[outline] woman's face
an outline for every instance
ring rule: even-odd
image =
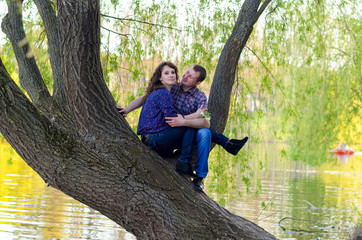
[[[165,65],[162,69],[162,73],[160,79],[160,80],[168,89],[168,87],[172,87],[176,82],[176,74],[175,69],[172,68],[167,65]]]

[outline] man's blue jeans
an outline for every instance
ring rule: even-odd
[[[195,171],[197,176],[200,177],[205,178],[208,172],[208,161],[211,145],[211,133],[209,129],[205,128],[202,128],[197,130],[196,140],[197,146],[197,160],[195,166]]]
[[[225,148],[229,140],[227,137],[220,133],[218,133],[215,131],[211,129],[209,129],[211,133],[211,141],[223,147],[224,148]]]
[[[197,151],[197,160],[195,166],[195,171],[197,176],[204,178],[207,176],[208,172],[208,160],[211,146],[211,142],[213,142],[225,148],[227,143],[228,143],[229,139],[222,134],[218,133],[215,131],[211,129],[206,128],[202,128],[200,129],[196,129],[197,133],[196,137]]]
[[[197,144],[197,160],[195,165],[195,169],[196,175],[200,177],[205,178],[208,172],[208,160],[211,146],[211,142],[221,145],[223,147],[225,147],[229,139],[222,134],[218,133],[211,129],[206,128],[196,129],[185,127],[178,127],[172,128],[170,127],[158,133],[147,135],[144,143],[148,146],[153,149],[163,157],[171,156],[175,149],[181,149],[181,154],[179,158],[179,162],[189,163],[191,162],[192,154],[192,150]]]
[[[163,157],[168,157],[172,155],[175,149],[181,149],[181,154],[178,161],[186,162],[191,160],[193,147],[195,146],[195,129],[186,127],[177,127],[173,128],[169,127],[157,133],[151,134],[146,135],[142,137],[142,141],[149,147],[153,149],[160,155]]]

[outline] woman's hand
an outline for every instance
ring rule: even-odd
[[[127,112],[126,108],[124,108],[117,104],[116,107],[120,114],[122,114],[123,117],[127,117],[128,111]]]

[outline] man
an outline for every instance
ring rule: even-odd
[[[211,141],[222,146],[225,150],[234,155],[238,153],[240,149],[244,146],[248,139],[248,136],[241,140],[235,139],[229,139],[221,134],[209,129],[210,125],[210,120],[199,115],[202,111],[206,112],[207,100],[206,95],[196,87],[206,78],[206,72],[205,68],[199,65],[193,65],[183,75],[180,86],[174,85],[171,90],[172,95],[177,112],[181,114],[176,117],[170,117],[166,119],[171,127],[177,127],[184,126],[198,129],[196,137],[197,149],[197,160],[194,169],[196,173],[193,180],[195,188],[201,192],[203,189],[203,180],[206,176],[208,172],[208,159],[211,145]],[[127,114],[142,105],[142,97],[139,97],[124,108],[118,105],[117,106],[123,116],[127,116]],[[176,171],[181,174],[194,175],[192,170],[191,163],[178,161],[176,167]]]

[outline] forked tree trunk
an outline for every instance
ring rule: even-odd
[[[204,193],[199,193],[194,190],[191,181],[176,174],[170,164],[140,142],[126,121],[116,112],[115,103],[103,79],[100,61],[99,1],[57,1],[58,15],[49,12],[53,11],[48,0],[35,0],[49,34],[60,38],[49,40],[49,53],[56,83],[54,96],[49,95],[33,57],[27,55],[29,48],[28,44],[18,44],[25,36],[22,26],[21,11],[17,2],[8,1],[9,13],[3,21],[2,28],[12,42],[21,73],[19,77],[30,97],[31,101],[25,96],[10,77],[0,60],[0,130],[2,134],[17,152],[44,180],[48,185],[93,208],[113,220],[140,239],[276,239],[274,237],[255,224],[224,209]]]
[[[252,32],[254,25],[271,0],[265,0],[260,7],[261,0],[245,0],[245,1],[241,9],[236,23],[232,32],[221,53],[215,72],[212,85],[210,90],[210,94],[208,106],[211,116],[216,116],[211,118],[211,127],[218,132],[223,132],[228,118],[230,104],[231,92],[235,81],[237,65],[238,65],[241,53],[246,44],[247,41]]]

